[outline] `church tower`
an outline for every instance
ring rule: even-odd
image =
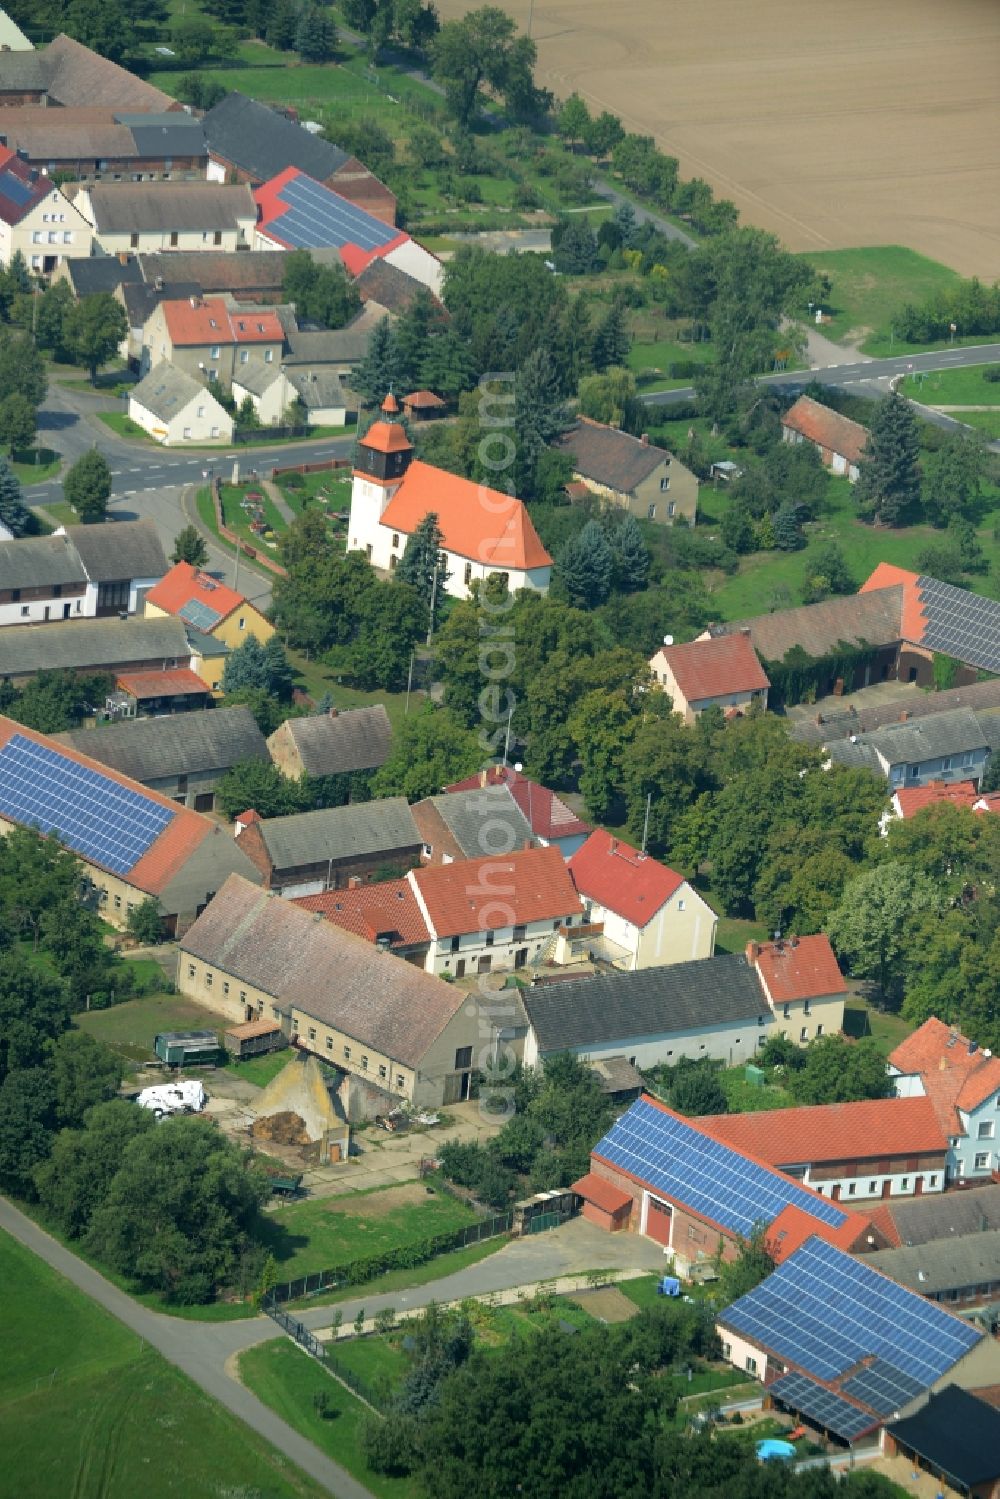
[[[413,456],[413,449],[399,420],[399,406],[391,391],[382,403],[382,417],[375,421],[358,443],[353,478],[349,530],[349,550],[362,550],[378,565],[385,565],[377,555],[379,522],[388,504],[399,488]]]

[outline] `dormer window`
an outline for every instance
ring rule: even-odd
[[[217,328],[218,325],[216,320],[213,318],[209,318],[210,328]]]

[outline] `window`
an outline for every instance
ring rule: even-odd
[[[748,1354],[745,1361],[745,1365],[747,1372],[755,1375],[757,1372],[757,1360]]]
[[[464,568],[464,583],[467,587],[471,583],[472,577],[472,564],[467,562]]]
[[[241,989],[239,993],[240,1002],[244,1004],[247,1002],[247,995],[246,991]]]
[[[677,908],[679,912],[683,912],[686,908],[686,903],[684,899],[680,899],[677,904]]]
[[[223,994],[228,997],[230,990],[230,985],[228,981],[223,983]]]
[[[900,1181],[900,1189],[904,1191],[909,1190],[909,1177],[903,1177]]]
[[[931,1175],[928,1180],[928,1185],[933,1188],[937,1186],[937,1175]]]
[[[472,1045],[456,1049],[454,1066],[456,1070],[463,1070],[472,1066]]]
[[[660,478],[660,489],[663,493],[668,490],[670,486],[670,479],[668,475]]]
[[[562,923],[559,919],[552,922],[552,929],[554,932],[558,932]]]
[[[816,1033],[817,1038],[823,1035],[824,1031],[824,1027],[822,1023],[817,1024]]]
[[[368,1067],[369,1060],[367,1055],[362,1055],[361,1060],[361,1069],[367,1071]]]
[[[811,1012],[811,1001],[807,999],[804,1003],[804,1007],[803,1012],[805,1016],[809,1016]]]
[[[912,778],[918,777],[919,772],[919,764],[911,764],[907,769],[907,774]]]
[[[192,430],[190,426],[186,426],[183,428],[182,435],[183,439],[190,439],[192,435]]]
[[[210,434],[212,438],[218,438],[220,434],[220,429],[216,426],[212,426]]]
[[[804,1026],[800,1030],[800,1041],[806,1041],[808,1038],[808,1028]]]
[[[391,545],[393,549],[398,549],[400,542],[399,533],[393,533],[392,538]]]
[[[351,1058],[351,1047],[345,1044],[343,1050],[344,1056],[347,1061]]]
[[[378,1072],[380,1078],[386,1078],[387,1074],[387,1067],[384,1065],[379,1065]]]
[[[495,933],[491,930],[485,932],[484,937],[484,944],[488,947],[494,946],[494,939]]]
[[[790,1018],[790,1005],[786,1002],[782,1007],[782,1018],[786,1020]]]
[[[206,971],[205,976],[205,985],[210,988],[213,986],[214,978],[214,974],[210,971]]]
[[[518,942],[523,941],[526,935],[526,924],[519,924],[514,926],[513,931],[513,941]]]
[[[396,1086],[399,1088],[403,1088],[404,1084],[404,1078],[402,1074],[396,1074]]]
[[[309,1027],[308,1032],[308,1039],[311,1041],[315,1041],[317,1032],[315,1027]]]
[[[203,405],[199,405],[196,409],[196,414],[198,418],[204,418],[205,408]]]
[[[655,519],[656,513],[656,502],[649,504],[647,508],[647,519],[651,521]]]
[[[242,365],[248,363],[249,355],[249,351],[244,349],[245,350],[240,350],[239,361]]]
[[[179,237],[178,232],[175,231],[170,233],[169,239],[170,247],[175,248],[179,245]]]
[[[460,947],[460,936],[452,936],[450,946],[450,951],[454,953],[459,951]]]
[[[23,605],[20,612],[22,617],[29,617],[30,613],[30,609],[28,605]]]
[[[245,629],[245,616],[240,616],[238,624],[238,627],[241,631]]]
[[[195,977],[196,973],[196,969],[194,964],[188,964],[188,976],[191,980]]]
[[[273,350],[267,349],[264,353],[264,362],[269,363],[273,362]]]
[[[855,1195],[856,1191],[856,1184],[852,1182],[848,1184],[848,1195]]]
[[[942,759],[942,769],[945,771],[949,771],[952,769],[953,761],[951,756],[947,756]]]
[[[430,858],[433,852],[433,846],[426,843],[422,845],[422,853],[425,858]]]
[[[271,1008],[272,1018],[278,1020],[281,1016],[281,1012],[278,1006],[272,1006]]]
[[[62,243],[67,244],[73,244],[73,235],[72,231],[63,231]]]
[[[977,1138],[982,1139],[992,1138],[994,1133],[994,1123],[991,1119],[990,1121],[983,1121],[978,1124],[977,1134]]]
[[[138,233],[132,233],[130,236],[130,248],[134,249],[139,247],[140,237]]]
[[[43,235],[42,231],[32,231],[32,244],[39,244],[43,242]]]
[[[332,1037],[328,1035],[325,1039],[325,1046],[328,1051],[333,1051],[333,1041]]]
[[[216,246],[220,246],[223,241],[222,231],[218,230],[214,232],[213,242]]]
[[[979,1153],[975,1155],[974,1169],[979,1171],[988,1169],[990,1157],[988,1152],[986,1153]]]
[[[117,894],[114,898],[114,905],[115,909],[120,910],[122,906],[122,898]]]
[[[210,355],[211,359],[216,359],[220,357],[220,346],[218,345],[211,346]]]
[[[878,1187],[876,1181],[872,1180],[873,1181],[869,1181],[868,1191],[869,1195],[874,1195],[877,1191]]]

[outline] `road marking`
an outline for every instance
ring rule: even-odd
[[[134,489],[130,489],[122,492],[122,497],[126,497],[134,495],[138,492]]]

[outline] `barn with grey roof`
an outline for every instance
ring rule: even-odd
[[[241,847],[260,872],[265,886],[288,897],[318,894],[327,889],[343,888],[352,882],[403,874],[420,860],[421,837],[405,797],[394,797],[269,819],[236,817],[236,831]]]
[[[378,704],[369,707],[286,719],[266,742],[272,758],[284,774],[295,777],[305,774],[317,777],[349,774],[377,769],[388,757],[392,739],[392,730],[384,705]]]

